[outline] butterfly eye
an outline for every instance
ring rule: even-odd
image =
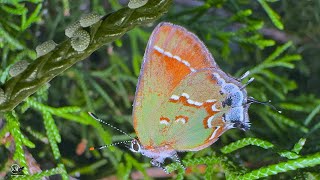
[[[226,99],[222,102],[222,106],[225,107],[225,106],[234,107],[242,106],[244,99],[243,100],[243,95],[241,91],[237,91],[233,93],[228,95]]]
[[[131,146],[130,150],[134,152],[140,152],[140,147],[139,143],[135,140],[132,140],[131,142]]]

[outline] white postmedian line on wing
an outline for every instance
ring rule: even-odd
[[[176,55],[174,55],[170,52],[166,51],[158,46],[156,44],[154,47],[155,51],[156,50],[160,53],[165,55],[178,61],[184,64],[193,72],[197,71],[193,68],[191,66],[189,62],[185,60],[182,60],[181,57],[180,57]]]
[[[216,126],[216,128],[209,139],[210,140],[214,138],[215,138],[217,132],[220,128],[222,126]]]

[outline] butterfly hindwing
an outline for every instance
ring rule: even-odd
[[[202,149],[210,145],[216,141],[221,134],[230,128],[223,119],[223,116],[230,108],[226,106],[224,108],[222,105],[223,100],[225,99],[225,95],[220,93],[221,87],[217,86],[217,81],[213,76],[214,69],[202,69],[189,75],[176,87],[168,101],[160,108],[161,116],[160,120],[161,128],[159,132],[159,136],[156,143],[159,146],[166,144],[172,146],[172,148],[178,151],[193,151]]]

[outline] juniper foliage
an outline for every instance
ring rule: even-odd
[[[277,1],[269,0],[252,1],[248,0],[219,0],[193,1],[149,0],[144,6],[135,0],[131,9],[121,1],[81,0],[76,4],[68,0],[58,1],[29,0],[23,1],[10,1],[0,0],[0,66],[0,110],[1,114],[0,125],[0,176],[24,179],[38,179],[50,176],[58,176],[65,180],[74,177],[84,179],[89,178],[118,177],[129,179],[136,175],[135,171],[141,171],[143,178],[155,178],[152,174],[148,173],[151,169],[149,159],[132,153],[120,146],[112,147],[99,151],[88,151],[88,147],[128,140],[128,138],[111,128],[103,126],[91,118],[86,112],[91,111],[97,113],[99,117],[134,136],[131,115],[133,99],[145,47],[153,27],[160,21],[167,21],[181,25],[197,34],[205,43],[222,69],[226,72],[238,77],[249,69],[255,81],[247,87],[248,94],[262,101],[272,100],[272,104],[281,110],[282,114],[267,106],[252,105],[249,110],[252,127],[250,131],[244,132],[233,130],[224,133],[212,147],[198,152],[181,153],[182,162],[189,168],[184,172],[179,164],[173,163],[165,166],[175,179],[187,178],[192,179],[201,177],[206,179],[221,178],[231,179],[288,178],[320,178],[319,130],[320,126],[319,117],[320,110],[319,87],[319,63],[313,60],[319,56],[319,31],[316,31],[320,23],[320,3],[310,1],[292,2],[288,0]],[[72,34],[80,29],[90,35],[89,45],[77,52],[71,46]],[[85,27],[76,26],[76,30],[64,32],[72,24],[76,25],[84,13],[95,12],[95,22]],[[12,176],[9,169],[13,163],[24,167],[22,176]],[[40,48],[42,54],[37,56],[36,46],[50,40],[57,42],[47,52],[44,46]],[[19,73],[13,67],[19,67]]]

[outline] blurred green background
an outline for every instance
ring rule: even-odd
[[[222,70],[234,76],[238,77],[249,69],[256,80],[247,87],[249,95],[261,101],[271,100],[273,105],[283,112],[281,114],[267,106],[255,104],[250,107],[249,114],[252,128],[246,132],[235,129],[227,132],[211,147],[198,152],[180,153],[182,159],[191,161],[201,157],[224,157],[228,163],[232,163],[233,170],[222,163],[209,163],[199,160],[202,166],[190,166],[185,173],[177,173],[188,179],[206,178],[211,179],[223,179],[235,174],[244,174],[252,170],[293,159],[307,157],[319,153],[320,103],[319,94],[320,80],[320,1],[316,0],[301,1],[279,0],[209,0],[205,1],[185,0],[176,0],[168,7],[168,12],[155,22],[142,23],[111,43],[106,44],[56,77],[23,102],[12,111],[2,112],[0,122],[0,177],[10,178],[10,166],[15,163],[26,167],[33,176],[24,176],[24,178],[39,178],[51,175],[49,179],[74,178],[80,179],[115,178],[123,179],[148,178],[176,178],[176,172],[166,176],[161,169],[151,169],[150,160],[138,154],[134,154],[122,146],[107,148],[100,151],[88,151],[89,146],[97,146],[129,139],[110,127],[99,124],[90,118],[85,112],[91,111],[107,122],[135,136],[131,116],[135,90],[144,51],[151,32],[159,22],[165,21],[180,25],[195,33],[207,46]],[[11,66],[23,59],[31,63],[36,59],[35,47],[43,42],[52,39],[58,44],[68,39],[65,35],[64,30],[86,13],[94,12],[103,16],[127,7],[128,1],[96,0],[89,1],[85,0],[73,1],[69,0],[55,1],[30,0],[24,1],[10,1],[0,0],[0,84],[3,88],[12,77],[8,73]],[[312,165],[301,162],[301,169],[291,171],[288,169],[268,178],[285,179],[289,178],[304,179],[320,178],[320,154]],[[265,149],[255,146],[248,146],[231,153],[223,153],[222,148],[231,143],[246,137],[256,138],[270,142],[274,147]],[[145,8],[145,16],[154,13]]]

